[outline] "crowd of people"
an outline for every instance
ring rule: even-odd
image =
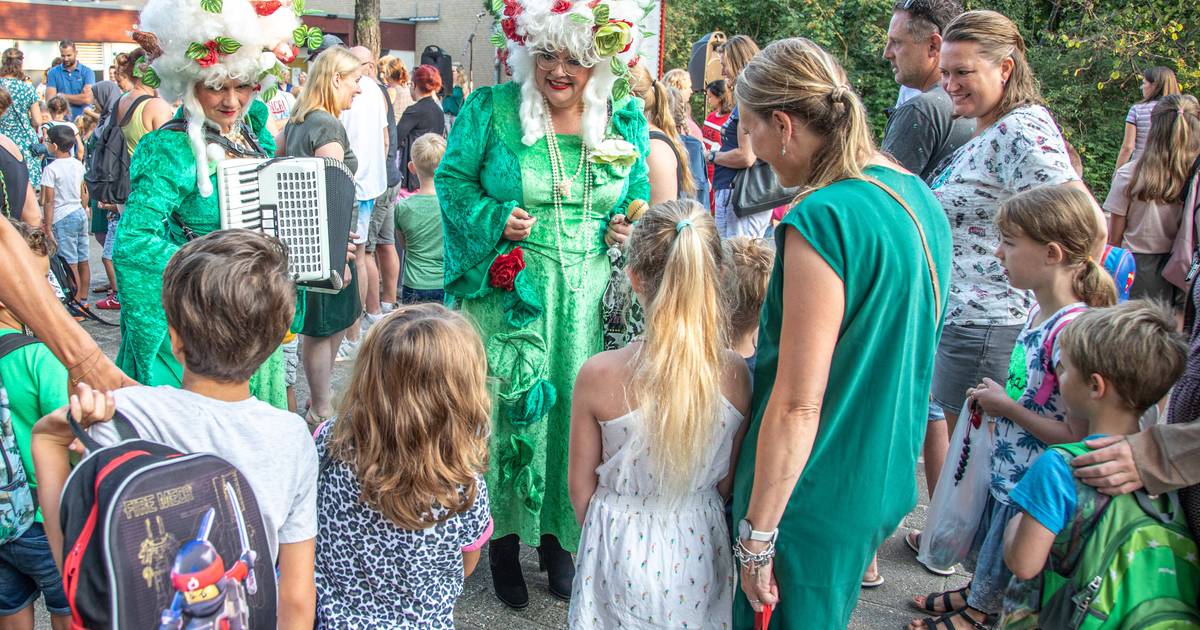
[[[697,86],[682,68],[661,75],[641,59],[643,7],[630,0],[502,0],[496,16],[509,82],[474,89],[460,70],[448,86],[435,66],[414,67],[326,35],[306,52],[306,71],[293,87],[278,75],[296,59],[300,11],[244,1],[149,0],[134,35],[140,47],[116,60],[114,81],[96,81],[65,41],[42,100],[25,81],[20,50],[4,51],[0,82],[3,281],[0,285],[0,419],[9,474],[19,465],[35,500],[23,507],[0,494],[0,626],[32,629],[34,601],[43,596],[55,628],[76,627],[87,613],[62,579],[69,482],[80,430],[101,446],[122,443],[121,425],[184,453],[216,453],[244,475],[261,511],[262,555],[278,579],[277,628],[453,627],[455,603],[486,547],[495,597],[514,610],[529,605],[520,545],[534,546],[551,594],[569,602],[570,628],[845,628],[863,590],[885,583],[873,554],[917,504],[920,455],[930,496],[959,492],[962,550],[947,563],[929,560],[951,519],[939,513],[904,539],[929,571],[947,576],[959,562],[973,576],[965,588],[913,597],[913,628],[1053,627],[1075,611],[1146,628],[1152,617],[1178,628],[1200,623],[1196,502],[1200,349],[1182,333],[1195,320],[1200,105],[1165,67],[1148,68],[1103,205],[1085,187],[1078,159],[1041,95],[1017,25],[997,11],[965,11],[957,0],[897,1],[881,49],[902,92],[878,142],[863,103],[834,54],[799,36],[760,45],[738,33],[717,46],[722,77]],[[227,158],[326,157],[353,172],[354,198],[342,289],[314,292],[292,282],[282,241],[253,231],[221,229],[214,165]],[[107,283],[97,307],[120,312],[120,353],[111,361],[62,306],[90,298],[89,231],[102,247]],[[189,583],[179,562],[171,570],[185,618],[203,619],[228,580]],[[1124,552],[1076,585],[1081,547],[1102,544]],[[127,181],[124,196],[91,184],[110,154]],[[73,271],[75,295],[56,296],[47,280],[56,259]],[[1110,524],[1139,510],[1156,516],[1133,535]],[[982,485],[960,485],[970,458],[983,462]],[[349,383],[336,393],[332,377],[338,361],[352,361]],[[1137,571],[1153,572],[1131,591],[1114,585]],[[302,371],[310,396],[300,405],[294,387]],[[1129,282],[1110,260],[1133,259]]]

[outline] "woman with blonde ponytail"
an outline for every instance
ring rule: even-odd
[[[583,525],[569,615],[570,628],[609,628],[668,624],[672,627],[729,628],[734,572],[723,507],[730,488],[739,432],[749,407],[749,376],[742,357],[727,349],[720,285],[724,252],[713,220],[701,206],[691,201],[672,201],[652,207],[635,227],[628,243],[628,272],[634,290],[645,309],[646,337],[624,348],[595,355],[584,364],[576,380],[572,405],[569,474],[570,497],[578,519]]]
[[[643,64],[639,63],[631,70],[633,94],[643,100],[645,117],[649,125],[650,151],[647,161],[650,183],[650,204],[656,204],[675,199],[694,198],[696,187],[687,158],[688,154],[680,138],[679,125],[672,114],[668,86],[653,77]]]
[[[1013,575],[1005,564],[1005,528],[1013,517],[1031,508],[1029,486],[1018,483],[1049,444],[1069,443],[1082,439],[1066,421],[1066,408],[1062,401],[1055,370],[1059,333],[1089,307],[1107,307],[1116,303],[1116,289],[1110,276],[1091,255],[1105,230],[1089,194],[1069,184],[1036,187],[1002,202],[995,222],[1002,239],[994,253],[1014,289],[1031,292],[1037,299],[1015,343],[1007,384],[986,377],[966,393],[992,419],[991,486],[965,567],[974,574],[968,587],[946,593],[914,598],[916,607],[942,615],[913,621],[910,628],[975,627],[969,623],[984,624],[1001,612],[1002,597]],[[932,608],[938,604],[955,609],[947,613]]]
[[[771,165],[781,185],[802,190],[776,232],[776,256],[760,320],[751,418],[734,482],[735,550],[745,596],[735,598],[734,628],[752,628],[755,612],[775,603],[772,628],[846,628],[873,552],[916,504],[915,470],[925,428],[934,353],[940,330],[950,265],[950,230],[943,211],[924,183],[875,150],[864,106],[834,57],[809,40],[797,38],[773,42],[746,65],[737,83],[741,130],[747,134],[756,155]]]
[[[1200,104],[1194,96],[1177,94],[1163,97],[1153,109],[1148,139],[1141,156],[1122,166],[1116,172],[1104,208],[1110,215],[1108,243],[1131,250],[1137,263],[1137,270],[1130,298],[1154,298],[1171,303],[1178,312],[1182,312],[1185,287],[1174,285],[1165,278],[1163,272],[1169,262],[1180,229],[1187,181],[1200,151]]]

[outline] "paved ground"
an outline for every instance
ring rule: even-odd
[[[960,587],[968,580],[963,574],[945,578],[931,574],[915,562],[914,555],[904,543],[903,534],[924,525],[927,502],[923,471],[918,476],[921,493],[920,504],[905,520],[898,531],[886,541],[880,550],[880,570],[886,581],[883,586],[863,592],[849,627],[856,630],[901,628],[916,614],[905,606],[911,596]],[[522,563],[530,592],[530,605],[522,611],[512,611],[492,595],[486,550],[476,572],[466,580],[464,591],[456,607],[457,627],[469,630],[512,630],[565,628],[568,604],[549,594],[545,574],[538,572],[535,550],[527,547],[522,556]],[[110,356],[115,356],[119,343],[118,329],[89,323],[85,326]],[[334,388],[339,392],[349,375],[350,363],[340,363],[334,371]],[[104,283],[103,270],[93,249],[94,287]],[[302,372],[297,387],[297,398],[302,405],[308,399],[307,387]],[[39,629],[48,628],[43,611],[39,611]],[[118,319],[116,313],[102,313],[114,322]],[[787,606],[787,594],[783,592],[780,606]]]

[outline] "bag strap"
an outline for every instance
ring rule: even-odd
[[[916,228],[921,241],[931,278],[935,304],[934,318],[935,322],[940,320],[943,304],[938,273],[924,228],[909,204],[894,190],[879,180],[864,174],[860,179],[878,187],[886,193],[904,209]]]
[[[31,345],[41,343],[38,339],[22,334],[7,334],[0,337],[0,359],[4,357],[20,348]]]
[[[141,95],[136,98],[120,121],[118,127],[122,129],[127,126],[130,122],[134,113],[137,109],[144,101],[148,100],[153,97],[149,95]]]
[[[77,422],[70,411],[67,412],[67,420],[74,435],[85,447],[87,451],[92,452],[103,447]],[[115,411],[111,421],[122,441],[140,439],[139,435],[129,420],[119,411]]]
[[[1068,536],[1065,547],[1060,549],[1062,555],[1057,558],[1052,557],[1057,572],[1064,576],[1073,574],[1086,543],[1108,507],[1112,502],[1112,496],[1093,491],[1096,497],[1096,506],[1091,516],[1085,519],[1073,518],[1067,527]],[[1051,446],[1048,450],[1058,451],[1070,468],[1070,462],[1077,456],[1091,450],[1081,442]],[[1076,480],[1077,487],[1083,483]]]
[[[1059,317],[1043,341],[1042,354],[1040,365],[1042,370],[1042,379],[1038,389],[1034,394],[1033,401],[1040,406],[1044,406],[1049,400],[1057,386],[1057,377],[1053,362],[1053,348],[1059,334],[1074,319],[1088,309],[1084,306],[1077,306],[1068,310]]]

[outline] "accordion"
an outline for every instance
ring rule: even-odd
[[[316,292],[337,293],[344,287],[343,272],[347,256],[347,246],[355,215],[355,188],[352,174],[343,162],[331,158],[288,157],[271,159],[233,159],[220,162],[217,167],[217,185],[221,229],[249,229],[279,238],[288,248],[289,274],[296,284]]]

